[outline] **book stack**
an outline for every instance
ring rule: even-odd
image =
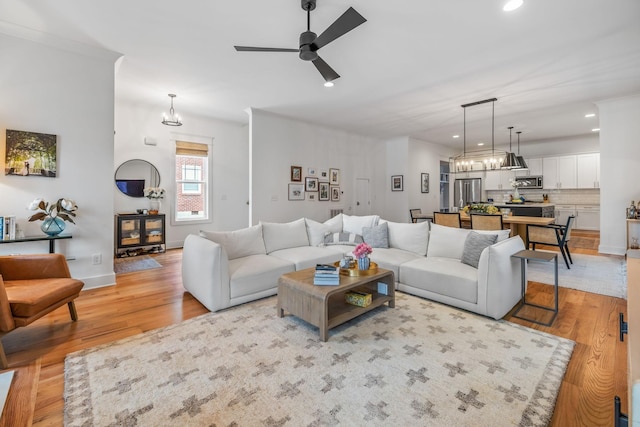
[[[0,216],[0,240],[14,240],[16,237],[16,216],[6,216],[4,217]]]
[[[332,286],[339,285],[339,268],[332,265],[322,264],[317,264],[315,271],[314,280],[314,285],[325,285]]]

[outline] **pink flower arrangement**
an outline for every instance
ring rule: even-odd
[[[356,256],[356,258],[363,258],[367,256],[372,253],[372,247],[365,243],[361,243],[356,246],[356,247],[353,252],[354,256]]]

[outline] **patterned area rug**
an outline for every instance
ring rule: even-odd
[[[561,254],[556,251],[558,255],[558,268],[559,286],[594,293],[627,299],[626,268],[626,262],[623,256],[597,256],[577,254],[572,254],[573,263],[568,270]],[[528,280],[549,284],[553,284],[554,278],[553,263],[531,262],[528,265]]]
[[[319,342],[318,329],[290,315],[277,319],[274,297],[217,313],[211,313],[168,327],[68,355],[65,362],[65,425],[210,426],[351,426],[368,425],[487,426],[545,426],[550,421],[561,381],[572,353],[574,342],[503,321],[495,321],[415,297],[397,293],[396,308],[381,307],[331,331],[328,342]]]
[[[144,270],[158,268],[163,266],[154,259],[148,255],[140,255],[140,256],[125,258],[115,258],[114,263],[115,274],[127,273]]]

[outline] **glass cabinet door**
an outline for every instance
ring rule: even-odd
[[[161,218],[150,218],[145,220],[145,239],[148,244],[163,243],[164,238],[163,233],[163,226]]]
[[[120,229],[119,235],[120,237],[120,246],[140,245],[142,237],[141,236],[141,220],[132,218],[130,219],[121,219],[119,223]]]

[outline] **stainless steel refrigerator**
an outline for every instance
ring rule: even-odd
[[[479,202],[482,200],[481,191],[481,178],[467,178],[463,179],[456,179],[454,183],[454,197],[453,201],[458,208],[463,207],[474,202]]]

